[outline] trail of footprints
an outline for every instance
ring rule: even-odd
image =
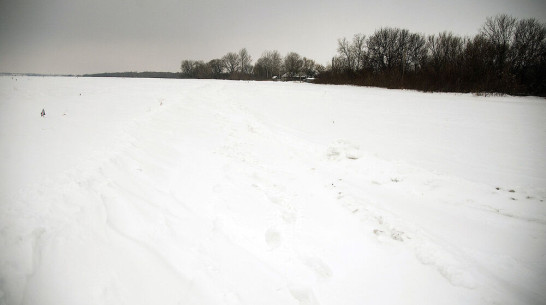
[[[413,252],[420,263],[433,267],[447,280],[453,285],[472,289],[476,287],[476,281],[471,271],[464,267],[464,262],[448,249],[431,240],[426,232],[422,231],[417,224],[409,223],[393,214],[381,209],[381,204],[368,199],[353,196],[350,192],[350,188],[346,188],[344,179],[339,178],[329,186],[334,191],[336,200],[350,213],[360,219],[370,230],[368,234],[372,234],[380,243],[395,246],[407,247]],[[326,157],[330,162],[344,160],[351,162],[356,159],[349,156],[362,156],[358,151],[358,146],[352,144],[348,141],[343,140],[335,143],[326,153]],[[387,183],[401,183],[403,179],[395,177],[388,182],[385,178],[381,183],[372,179],[371,184],[381,185]],[[342,158],[345,152],[346,159]]]
[[[287,194],[285,188],[263,178],[257,177],[256,182],[253,186],[263,193],[270,202],[278,207],[280,223],[269,227],[264,233],[264,239],[270,251],[276,251],[283,246],[284,242],[283,232],[287,232],[286,227],[295,225],[298,219],[298,213],[295,207],[290,202],[290,198],[295,197]],[[313,256],[298,256],[299,262],[313,273],[318,281],[327,281],[333,277],[333,272],[329,265],[324,262],[321,258]],[[287,287],[292,297],[298,301],[300,305],[318,305],[320,303],[312,289],[304,284],[291,283],[292,279],[288,278],[289,283]]]
[[[297,196],[288,192],[284,186],[268,178],[276,174],[267,166],[259,156],[254,155],[248,147],[252,142],[239,143],[237,133],[247,133],[254,137],[258,133],[262,138],[265,134],[270,138],[275,138],[277,134],[272,134],[266,127],[253,120],[247,120],[243,125],[233,128],[228,135],[225,145],[220,149],[220,153],[229,158],[251,165],[255,172],[249,175],[253,181],[252,188],[263,194],[267,201],[276,206],[275,211],[276,215],[272,215],[272,220],[263,234],[264,242],[269,251],[280,251],[298,261],[315,275],[318,281],[326,281],[333,277],[333,270],[321,258],[312,256],[300,256],[295,249],[290,249],[297,237],[292,231],[298,220],[298,207],[291,202]],[[299,283],[292,283],[292,277],[286,276],[287,288],[292,297],[302,304],[314,305],[320,303],[316,297],[312,288],[307,285]],[[244,112],[244,109],[235,109],[234,112]]]

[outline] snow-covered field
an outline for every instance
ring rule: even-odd
[[[355,304],[546,304],[546,102],[539,98],[491,97],[293,83],[178,80],[0,77],[0,304]],[[43,107],[48,115],[39,117]]]

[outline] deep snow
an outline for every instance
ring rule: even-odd
[[[546,102],[540,98],[480,97],[463,94],[428,94],[409,91],[290,83],[181,80],[20,77],[0,77],[0,304],[457,304],[546,304]],[[42,107],[47,112],[45,119],[39,116]]]

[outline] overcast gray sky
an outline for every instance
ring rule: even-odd
[[[284,55],[291,50],[325,65],[336,52],[337,38],[351,37],[356,33],[370,34],[382,26],[404,27],[412,31],[430,34],[446,30],[462,35],[474,36],[487,17],[506,13],[518,18],[533,17],[544,23],[546,19],[546,1],[542,0],[383,0],[370,1],[344,0],[329,1],[283,0],[253,1],[235,0],[205,0],[199,1],[176,0],[0,0],[0,72],[66,73],[73,74],[120,71],[178,71],[182,59],[210,60],[246,46],[255,61],[266,50],[278,50]]]

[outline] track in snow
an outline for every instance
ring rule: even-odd
[[[393,304],[539,304],[544,300],[546,231],[544,159],[546,127],[542,122],[546,109],[542,100],[527,98],[480,98],[467,95],[433,94],[376,89],[284,83],[51,78],[3,78],[1,82],[2,165],[1,212],[0,299],[6,304],[153,304],[353,304],[370,303]],[[36,115],[46,102],[46,120]]]

